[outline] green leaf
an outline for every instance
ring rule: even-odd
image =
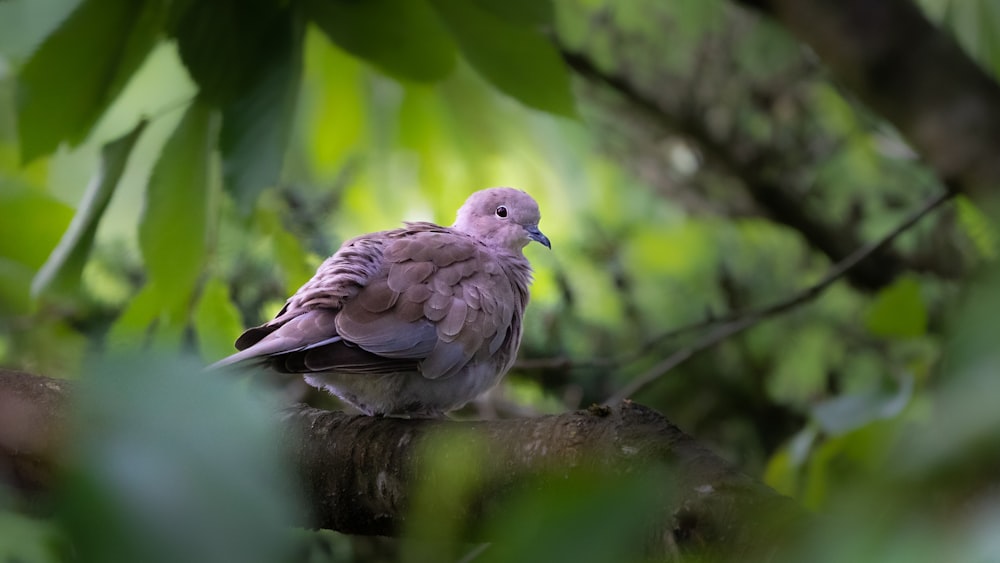
[[[130,0],[85,0],[54,33],[48,36],[21,71],[18,82],[18,124],[22,161],[26,163],[55,150],[63,140],[75,146],[84,139],[105,110],[116,97],[156,43],[165,20],[165,0],[137,2]]]
[[[58,526],[73,546],[73,556],[83,561],[166,563],[170,562],[203,563],[223,561],[260,562],[291,561],[291,544],[287,526],[300,512],[289,467],[281,457],[281,432],[276,415],[279,407],[261,396],[249,393],[235,380],[203,373],[199,362],[171,358],[148,352],[112,359],[87,367],[74,398],[73,436],[62,466],[60,494],[54,497]]]
[[[107,340],[111,349],[120,349],[131,345],[141,340],[145,330],[155,322],[160,312],[159,297],[156,292],[150,285],[146,285],[133,297],[129,301],[125,308],[112,325],[108,334]]]
[[[902,277],[892,285],[880,291],[867,315],[866,326],[871,333],[878,336],[904,338],[921,336],[926,333],[927,323],[927,312],[923,302],[918,281],[911,277]]]
[[[430,0],[472,66],[485,78],[499,89],[530,107],[563,116],[575,116],[575,111],[568,72],[557,50],[539,30],[502,19],[474,4],[463,0]]]
[[[677,476],[636,463],[628,475],[578,472],[553,478],[542,488],[528,489],[511,494],[487,525],[490,537],[505,538],[502,542],[495,543],[476,560],[485,563],[571,561],[581,563],[619,561],[643,561],[644,539],[649,533],[648,523],[654,520],[657,508],[671,502],[664,493],[658,492],[657,484]],[[539,541],[540,530],[545,530],[544,541]]]
[[[68,229],[32,282],[32,294],[36,297],[50,289],[59,292],[79,290],[82,270],[89,255],[99,223],[125,168],[132,150],[146,125],[144,119],[129,133],[103,146],[97,172],[90,182],[83,199]]]
[[[0,560],[9,562],[20,561],[40,563],[56,563],[64,559],[59,555],[73,548],[65,544],[65,538],[61,535],[57,526],[52,521],[33,518],[13,512],[0,509],[0,530],[4,530],[0,537]]]
[[[995,225],[983,211],[978,208],[969,198],[960,195],[956,197],[956,206],[958,221],[966,234],[972,242],[981,257],[987,260],[996,260],[1000,251],[1000,235]]]
[[[473,0],[476,5],[495,16],[514,23],[533,25],[551,25],[554,20],[554,9],[551,0]]]
[[[242,212],[247,214],[264,188],[275,185],[279,178],[290,134],[302,76],[302,60],[304,23],[290,11],[281,14],[281,25],[274,28],[268,42],[270,50],[265,59],[256,61],[257,71],[254,81],[223,107],[223,122],[219,143],[222,158],[224,185],[233,196]]]
[[[33,271],[21,263],[6,258],[0,257],[0,320],[5,316],[23,315],[31,312],[33,303],[30,297],[30,287]]]
[[[13,183],[3,182],[0,186],[0,218],[0,256],[28,267],[33,270],[40,268],[65,231],[73,216],[72,208],[51,196],[40,191]]]
[[[312,277],[315,272],[315,265],[311,264],[308,258],[308,254],[301,241],[284,226],[278,213],[274,208],[265,209],[261,208],[255,216],[255,220],[261,231],[271,242],[274,263],[278,265],[282,272],[286,292],[294,292]]]
[[[151,174],[139,229],[139,242],[148,277],[148,281],[163,302],[163,310],[172,309],[177,303],[190,297],[200,274],[207,246],[207,234],[210,162],[216,134],[216,120],[212,109],[199,98],[189,108],[167,142]]]
[[[317,24],[332,41],[346,51],[371,63],[389,74],[403,79],[424,82],[437,81],[448,75],[453,68],[455,60],[454,45],[441,23],[424,0],[307,0],[304,4],[308,17]]]
[[[285,36],[291,11],[270,0],[214,0],[209,2],[190,2],[172,24],[172,33],[177,40],[179,53],[182,61],[199,87],[202,98],[220,107],[239,97],[260,78],[262,62],[268,63],[274,56],[273,38]]]
[[[242,331],[242,321],[238,310],[230,299],[228,289],[225,283],[217,278],[212,278],[204,287],[199,301],[196,307],[194,320],[199,350],[202,358],[207,361],[218,359],[233,352],[234,348],[233,344]]]

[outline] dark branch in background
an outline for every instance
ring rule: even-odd
[[[996,202],[1000,176],[1000,88],[958,45],[950,35],[931,24],[913,2],[906,0],[743,0],[739,3],[761,9],[774,17],[803,42],[811,46],[832,72],[864,102],[896,126],[946,183],[982,202]]]
[[[734,154],[729,146],[710,132],[706,123],[692,115],[675,115],[663,107],[652,97],[642,92],[627,78],[601,70],[588,55],[562,48],[562,56],[566,63],[582,77],[604,85],[619,94],[633,106],[655,119],[664,129],[687,137],[699,148],[708,160],[741,182],[757,204],[769,214],[772,219],[799,232],[807,242],[834,262],[841,261],[862,244],[853,232],[842,225],[830,224],[825,217],[808,209],[794,188],[779,184],[764,173],[767,154],[759,154],[749,159]],[[889,284],[904,269],[904,259],[888,248],[880,248],[871,260],[859,264],[846,275],[849,281],[860,289],[876,290]]]
[[[894,239],[917,223],[922,218],[951,198],[953,194],[949,192],[936,195],[912,212],[895,228],[880,239],[858,249],[843,260],[834,265],[821,280],[788,298],[768,306],[748,312],[734,313],[713,320],[713,324],[722,323],[720,326],[691,345],[677,351],[655,365],[645,373],[633,379],[630,383],[607,400],[605,404],[612,404],[632,396],[696,354],[769,318],[791,310],[815,299],[859,264],[889,245]]]
[[[586,411],[526,419],[465,422],[370,417],[323,411],[300,405],[284,410],[284,451],[298,468],[299,482],[310,512],[298,523],[362,535],[397,535],[402,532],[415,495],[422,490],[446,491],[453,474],[426,460],[426,443],[446,432],[459,432],[462,438],[448,443],[448,456],[468,461],[479,485],[456,506],[445,499],[441,518],[457,518],[469,539],[484,539],[483,523],[488,516],[502,516],[503,501],[520,491],[544,493],[547,486],[575,476],[599,475],[607,479],[634,479],[645,470],[656,472],[648,494],[663,501],[647,521],[649,555],[660,558],[707,550],[731,560],[757,560],[761,554],[772,555],[786,541],[796,537],[807,517],[792,501],[736,470],[655,412],[629,401],[613,407],[593,407]],[[0,369],[0,400],[18,409],[0,411],[5,416],[0,434],[0,467],[6,480],[23,492],[25,481],[8,477],[31,474],[29,493],[51,485],[58,454],[56,434],[31,431],[39,421],[62,420],[69,391],[62,381]]]

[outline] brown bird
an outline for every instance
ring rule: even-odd
[[[403,228],[363,235],[348,241],[319,267],[315,275],[292,296],[272,321],[244,332],[234,344],[241,351],[216,363],[213,367],[245,362],[260,362],[279,372],[303,374],[309,384],[328,391],[369,415],[437,416],[459,407],[496,385],[514,363],[522,335],[522,317],[529,298],[531,267],[521,250],[532,240],[551,248],[550,241],[538,229],[540,214],[536,201],[524,191],[500,186],[473,193],[458,211],[455,224],[448,228],[427,222],[407,222]]]

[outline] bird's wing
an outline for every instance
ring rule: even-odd
[[[346,340],[379,357],[419,361],[421,374],[429,378],[449,377],[456,374],[484,349],[494,353],[500,345],[494,343],[510,324],[516,300],[513,290],[502,269],[484,246],[466,235],[441,228],[437,230],[418,231],[387,241],[383,254],[385,274],[364,287],[354,298],[346,301],[336,319],[337,332]]]
[[[344,243],[339,250],[319,267],[315,275],[290,298],[274,319],[262,325],[246,330],[237,340],[235,345],[239,352],[217,362],[213,367],[219,367],[256,358],[262,358],[324,346],[339,340],[334,320],[343,303],[353,297],[368,283],[379,275],[383,268],[382,254],[385,238],[391,231],[356,237]]]
[[[372,374],[417,370],[430,379],[453,376],[474,360],[487,360],[509,341],[518,321],[518,295],[495,255],[469,236],[430,224],[408,224],[407,228],[377,233],[349,241],[319,268],[318,273],[293,296],[274,320],[245,332],[235,343],[242,351],[216,364],[223,365],[254,358],[264,358],[278,370],[295,373],[335,371],[347,373]]]

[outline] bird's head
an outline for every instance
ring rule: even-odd
[[[470,235],[488,244],[512,250],[519,251],[533,240],[551,249],[550,240],[538,230],[540,214],[537,204],[533,198],[523,191],[507,187],[498,187],[483,190],[473,193],[459,210],[453,228]]]

